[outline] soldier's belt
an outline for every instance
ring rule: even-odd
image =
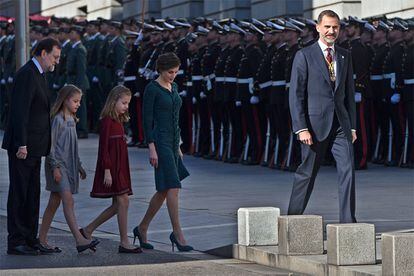
[[[395,73],[387,73],[389,74],[385,74],[383,75],[384,79],[391,79],[395,78]]]
[[[212,80],[216,77],[214,73],[211,74],[207,77],[211,80]]]
[[[192,86],[192,82],[191,81],[187,81],[185,85],[188,87],[191,87]]]
[[[268,87],[272,85],[272,81],[266,81],[268,82],[260,83],[259,85],[260,89],[263,89]]]
[[[289,88],[290,86],[290,82],[286,83],[286,88]]]
[[[217,82],[224,82],[225,81],[225,77],[216,77],[215,80]]]
[[[137,80],[136,79],[136,76],[125,76],[124,78],[124,82],[133,81]]]
[[[180,69],[179,71],[178,69],[177,75],[181,75],[184,74],[184,70]]]
[[[237,81],[238,84],[248,84],[253,83],[253,79],[252,77],[250,78],[238,78]]]
[[[275,86],[282,86],[286,85],[286,81],[282,80],[278,81],[272,81],[272,84],[270,85]]]
[[[371,75],[370,78],[372,80],[383,80],[384,78],[384,76],[382,75]]]
[[[408,85],[409,84],[414,84],[414,79],[404,79],[404,84]]]
[[[204,79],[203,76],[199,75],[196,75],[192,76],[191,80],[192,78],[192,81],[200,81]]]
[[[225,77],[225,80],[223,81],[230,83],[236,83],[237,82],[237,78],[235,77]]]

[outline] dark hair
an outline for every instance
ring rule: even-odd
[[[337,19],[339,22],[340,20],[340,19],[338,15],[338,14],[331,10],[325,10],[321,12],[318,17],[317,22],[319,24],[321,23],[324,16],[333,17]]]
[[[177,55],[176,54],[172,52],[168,52],[159,56],[156,62],[156,70],[159,72],[167,71],[168,70],[180,66],[181,62]]]
[[[37,46],[33,52],[33,55],[36,56],[40,56],[43,50],[45,50],[47,54],[48,53],[52,52],[53,48],[56,47],[60,49],[61,48],[59,42],[56,40],[52,38],[45,38],[40,41]]]

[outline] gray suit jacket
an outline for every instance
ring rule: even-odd
[[[317,42],[298,51],[294,59],[290,81],[289,98],[289,103],[292,121],[292,128],[295,133],[302,129],[309,128],[315,140],[322,141],[327,138],[332,126],[334,115],[335,112],[339,122],[344,132],[348,139],[352,140],[351,129],[356,129],[356,108],[354,96],[355,92],[354,87],[352,63],[350,52],[335,45],[335,54],[337,66],[335,87],[333,88],[330,81],[328,69],[321,49]]]

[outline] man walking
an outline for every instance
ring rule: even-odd
[[[50,120],[49,116],[50,108],[48,93],[48,88],[44,72],[52,72],[59,61],[61,49],[58,42],[50,37],[39,42],[34,53],[34,57],[29,61],[16,73],[12,87],[11,100],[8,123],[4,136],[2,147],[8,151],[10,185],[9,189],[7,207],[8,247],[7,253],[19,255],[37,255],[39,251],[45,253],[52,252],[47,248],[43,247],[37,239],[40,197],[40,176],[41,158],[49,153],[51,143],[50,130]]]
[[[290,81],[289,101],[293,130],[302,144],[302,162],[296,172],[288,211],[288,215],[303,214],[309,200],[317,173],[326,150],[332,145],[331,150],[336,161],[339,181],[339,199],[340,223],[349,223],[356,222],[355,215],[355,188],[353,152],[352,144],[356,139],[356,112],[354,94],[353,70],[351,56],[349,52],[335,45],[335,41],[338,37],[340,26],[340,19],[336,13],[326,9],[318,17],[317,30],[319,34],[319,40],[310,46],[299,50],[294,59]]]

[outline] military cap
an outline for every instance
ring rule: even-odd
[[[403,31],[408,31],[408,27],[404,26],[404,25],[400,20],[396,19],[395,18],[393,23],[394,23],[392,27],[392,30],[399,30],[405,32]]]
[[[213,21],[211,26],[211,30],[214,30],[221,34],[222,33],[226,31],[224,29],[217,21]]]
[[[284,31],[285,29],[284,27],[280,25],[270,21],[268,21],[266,22],[266,26],[268,26],[271,30],[268,32],[273,33],[279,33]]]
[[[163,24],[163,28],[167,30],[174,30],[175,28],[175,26],[164,21],[162,24]]]
[[[367,23],[364,24],[364,31],[367,31],[372,33],[376,31],[375,27],[371,24],[367,22]]]
[[[386,32],[390,31],[390,27],[385,23],[381,20],[380,20],[377,25],[376,28],[385,32]]]
[[[191,26],[191,24],[184,20],[176,19],[178,20],[172,20],[171,24],[172,24],[177,28],[190,28]]]
[[[43,27],[38,25],[35,25],[31,27],[30,31],[32,31],[38,33],[42,33],[43,29]]]
[[[306,24],[300,21],[293,18],[288,18],[288,22],[289,22],[297,26],[302,29],[306,27]]]
[[[348,21],[348,23],[349,25],[358,26],[362,29],[367,21],[360,19],[356,18],[358,17],[353,16],[349,16]]]
[[[137,32],[132,31],[128,30],[125,30],[124,33],[127,38],[135,38],[139,36],[139,33]]]
[[[240,24],[246,32],[253,34],[264,35],[264,32],[257,27],[253,24],[249,22],[243,21],[241,21]]]
[[[79,25],[73,25],[70,27],[70,31],[74,31],[81,35],[83,35],[84,31],[84,27]]]
[[[413,30],[414,28],[414,19],[409,19],[405,22],[407,22],[407,26],[409,30]]]
[[[188,33],[185,37],[186,42],[190,44],[195,42],[196,38],[198,37],[197,34],[196,34],[192,32],[190,33]]]
[[[120,30],[123,28],[122,25],[123,24],[119,21],[111,21],[110,20],[109,25]]]
[[[100,23],[102,23],[98,20],[89,20],[91,21],[87,21],[87,25],[91,25],[100,26]]]
[[[284,27],[286,31],[287,30],[294,31],[299,33],[303,31],[301,28],[294,24],[288,21],[285,21]]]
[[[208,29],[201,26],[197,26],[197,27],[195,32],[197,36],[205,36],[207,35],[209,31]]]
[[[230,32],[236,33],[240,35],[245,35],[246,31],[245,31],[237,25],[234,23],[230,23]]]

